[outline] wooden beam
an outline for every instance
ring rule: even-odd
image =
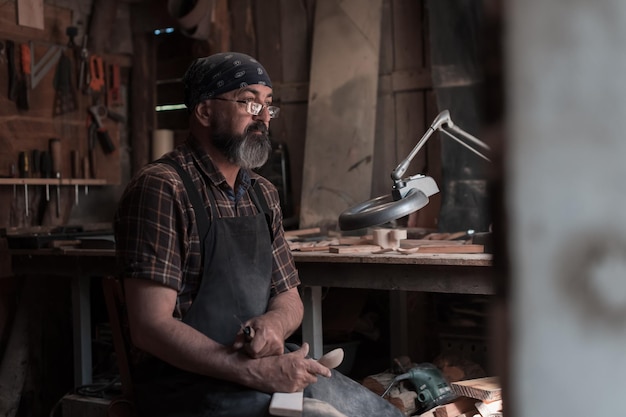
[[[111,29],[114,25],[119,0],[94,0],[91,13],[89,28],[88,48],[90,53],[102,54],[109,51],[109,44]]]
[[[369,199],[371,191],[372,163],[374,148],[381,20],[381,0],[353,1],[324,0],[317,1],[310,82],[300,219],[300,227],[307,227],[336,224],[339,214],[351,205]]]

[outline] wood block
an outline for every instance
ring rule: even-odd
[[[481,402],[480,401],[475,403],[476,408],[482,417],[488,417],[501,416],[502,406],[502,400],[498,400],[489,403]]]
[[[476,411],[475,405],[476,401],[475,399],[467,397],[460,397],[451,403],[440,406],[434,409],[434,413],[435,417],[457,417],[462,414],[467,412]]]
[[[296,392],[292,393],[274,393],[270,402],[269,411],[271,415],[275,416],[298,417],[302,416],[303,402],[303,392]]]
[[[389,248],[396,249],[401,246],[401,240],[406,239],[407,235],[407,231],[399,229],[377,229],[372,232],[373,239],[373,243],[380,246],[384,249]]]
[[[392,373],[388,373],[386,372],[368,376],[362,381],[362,385],[378,395],[382,395],[383,393],[396,376]]]
[[[454,382],[450,384],[453,392],[458,395],[474,398],[486,402],[496,401],[501,399],[501,387],[499,383],[499,379],[496,377],[485,377],[476,379]]]

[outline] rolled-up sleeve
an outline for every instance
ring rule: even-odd
[[[131,181],[122,196],[114,220],[118,269],[120,274],[125,277],[151,280],[180,291],[182,286],[182,273],[186,256],[189,251],[188,232],[189,224],[185,205],[186,197],[185,193],[181,193],[182,184],[175,174],[168,173],[166,169],[161,167],[148,170]]]

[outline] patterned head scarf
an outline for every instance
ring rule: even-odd
[[[224,93],[250,85],[258,84],[272,87],[270,78],[262,65],[253,58],[245,54],[233,52],[227,52],[196,59],[188,69],[183,78],[184,90],[184,103],[190,111],[199,103],[207,99],[218,96]]]

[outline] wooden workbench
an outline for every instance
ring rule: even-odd
[[[396,253],[374,254],[336,254],[324,252],[293,252],[303,287],[303,298],[305,313],[302,327],[304,340],[311,345],[310,355],[318,359],[323,353],[321,297],[322,287],[336,287],[466,294],[491,294],[495,292],[491,266],[493,258],[488,254],[404,254]],[[75,382],[77,386],[92,383],[91,368],[91,323],[89,299],[90,283],[89,277],[115,275],[115,250],[99,250],[77,249],[55,250],[42,249],[38,250],[15,250],[11,252],[14,275],[57,275],[72,277],[72,288],[75,361]],[[403,330],[393,325],[391,343],[401,343]]]

